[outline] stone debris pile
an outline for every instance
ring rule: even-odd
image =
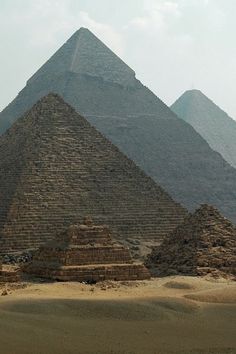
[[[16,266],[4,265],[3,266],[1,262],[0,264],[0,283],[5,283],[10,282],[8,283],[15,282],[19,282],[21,277],[20,274],[20,268]]]
[[[146,263],[153,273],[157,275],[186,274],[184,275],[206,275],[210,273],[212,275],[225,275],[236,276],[236,229],[234,225],[220,214],[214,207],[207,205],[203,205],[193,214],[188,216],[183,223],[174,230],[164,241],[158,248],[153,249],[152,253],[148,257]]]
[[[105,226],[98,226],[94,225],[91,219],[86,218],[83,225],[72,225],[63,233],[57,236],[55,240],[49,242],[40,248],[35,254],[31,263],[25,266],[25,270],[28,274],[60,281],[69,281],[94,282],[108,280],[137,280],[148,279],[150,276],[149,272],[142,263],[133,263],[128,248],[112,240],[110,230]]]

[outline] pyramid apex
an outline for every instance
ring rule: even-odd
[[[191,90],[186,90],[186,93],[192,93],[193,94],[198,93],[202,93],[201,90],[197,89],[189,89]]]
[[[207,204],[203,203],[205,204],[201,204],[199,208],[198,207],[197,211],[218,211],[216,207],[212,206],[214,205]]]
[[[64,121],[67,121],[76,115],[78,117],[85,122],[85,119],[79,115],[72,106],[69,105],[58,93],[50,92],[37,101],[17,122],[10,127],[8,134],[14,135],[17,127],[23,127],[26,123],[26,125],[30,122],[30,126],[39,127],[46,126],[48,123],[51,127],[56,125],[58,121],[58,117],[63,113],[65,117]]]
[[[88,33],[93,34],[92,31],[91,32],[88,28],[84,27],[79,27],[81,28],[77,29],[69,39],[69,40],[74,36],[83,34]]]
[[[126,87],[134,86],[136,84],[135,77],[135,72],[87,28],[81,26],[69,39],[27,82],[28,85],[32,84],[35,80],[40,80],[46,77],[53,80],[56,77],[67,74],[68,72],[77,75],[85,75],[102,79],[102,80],[119,84]]]
[[[215,218],[217,219],[221,218],[223,219],[224,217],[222,216],[217,208],[211,205],[207,204],[201,204],[199,208],[192,214],[192,217],[200,217],[204,219]]]
[[[54,100],[55,101],[63,101],[62,97],[58,94],[53,92],[49,92],[49,93],[41,98],[42,99],[37,102],[45,102]]]
[[[206,96],[203,92],[202,90],[198,89],[192,89],[194,90],[190,90],[189,92],[194,95],[197,95],[206,97]]]
[[[79,32],[87,32],[91,33],[93,32],[88,29],[89,28],[84,27],[80,27],[78,31]]]
[[[198,97],[202,96],[206,97],[203,92],[199,89],[189,89],[191,90],[186,90],[180,97],[180,98],[183,97],[187,97],[185,96],[192,97]]]
[[[186,90],[183,94],[178,97],[175,102],[171,105],[171,108],[181,119],[183,115],[182,111],[184,108],[185,110],[188,105],[197,104],[199,105],[201,102],[206,103],[204,102],[208,102],[211,100],[199,89],[189,89],[191,90]]]
[[[42,106],[47,108],[48,110],[48,107],[56,107],[59,105],[67,106],[73,109],[71,106],[69,106],[59,94],[53,92],[49,92],[48,94],[44,96],[36,102],[32,108],[32,110],[36,107]]]

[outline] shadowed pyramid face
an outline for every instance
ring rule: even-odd
[[[156,96],[136,79],[133,70],[131,69],[87,29],[80,29],[44,64],[28,82],[26,86],[15,99],[0,115],[0,133],[8,128],[18,117],[29,109],[37,100],[51,92],[57,93],[80,113],[127,156],[139,166],[160,185],[176,200],[191,210],[195,209],[200,203],[208,203],[216,206],[228,217],[236,221],[236,170],[230,167],[220,155],[211,149],[205,140],[187,123],[180,119]]]

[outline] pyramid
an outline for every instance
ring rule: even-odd
[[[125,156],[71,107],[67,104],[57,95],[50,94],[43,98],[27,113],[14,124],[0,139],[0,225],[1,253],[10,253],[38,247],[70,224],[81,221],[85,215],[91,215],[96,224],[107,224],[115,234],[119,235],[124,240],[132,238],[154,242],[160,240],[181,222],[186,213],[185,209],[174,201],[130,160]]]
[[[236,168],[236,121],[231,118],[212,101],[199,90],[191,90],[185,92],[170,108],[182,119],[192,125],[197,132],[208,142],[212,149],[220,153],[226,161]]]
[[[139,263],[133,263],[128,248],[113,241],[109,230],[106,226],[98,225],[93,225],[92,220],[87,218],[82,225],[70,225],[68,229],[60,235],[54,240],[46,244],[40,248],[33,258],[32,262],[26,266],[25,271],[30,274],[55,280],[66,281],[94,282],[106,280],[141,280],[150,278],[150,274],[143,264]]]
[[[17,118],[23,114],[35,104],[37,100],[51,92],[57,93],[61,96],[88,120],[95,127],[169,193],[172,197],[190,210],[193,210],[202,203],[209,203],[219,208],[224,215],[236,222],[236,172],[219,154],[212,150],[204,139],[187,123],[177,117],[167,106],[136,78],[134,72],[107,47],[87,29],[82,28],[73,35],[28,81],[26,86],[0,115],[0,133],[6,130]]]
[[[220,214],[216,208],[208,205],[203,205],[193,214],[188,216],[183,223],[176,228],[164,241],[161,245],[153,250],[147,261],[148,266],[153,269],[154,273],[161,275],[179,274],[192,275],[221,274],[226,274],[236,276],[236,229],[234,225]]]

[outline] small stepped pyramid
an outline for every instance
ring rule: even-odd
[[[35,255],[31,263],[25,267],[25,271],[29,274],[61,281],[81,281],[94,282],[106,280],[141,280],[150,278],[150,274],[143,264],[139,263],[133,263],[128,249],[112,240],[110,230],[105,226],[95,226],[90,218],[86,218],[83,225],[71,225],[67,230],[54,240],[41,247]]]
[[[55,234],[72,224],[78,221],[82,222],[83,217],[90,214],[96,224],[105,224],[109,226],[114,234],[124,240],[129,238],[159,242],[184,219],[187,213],[183,207],[172,200],[167,193],[142,172],[139,168],[73,109],[57,95],[50,94],[43,98],[24,116],[17,121],[0,139],[0,238],[1,242],[0,253],[5,254],[20,252],[24,250],[36,248],[53,238]]]
[[[209,273],[213,275],[219,275],[228,274],[236,277],[236,229],[234,225],[220,214],[216,208],[208,205],[202,205],[195,213],[187,217],[184,222],[173,231],[164,241],[161,246],[153,250],[146,263],[156,275],[186,274],[187,275],[205,275]]]

